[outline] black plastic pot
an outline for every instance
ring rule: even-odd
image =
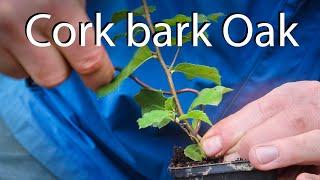
[[[184,179],[189,180],[202,179],[207,180],[205,179],[224,180],[277,180],[277,171],[260,171],[256,170],[252,167],[248,161],[236,161],[238,162],[226,163],[221,163],[206,165],[201,165],[190,167],[168,167],[174,179]]]

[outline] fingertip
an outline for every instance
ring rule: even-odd
[[[74,67],[77,72],[78,72],[86,86],[95,91],[99,89],[101,87],[111,82],[114,76],[114,68],[106,51],[104,48],[96,48],[91,50],[90,51],[90,52],[80,59],[76,66],[75,64]]]
[[[256,150],[255,148],[251,148],[247,154],[249,155],[247,155],[250,162],[255,168],[261,170],[265,170],[263,164],[261,164],[257,158],[256,154]]]
[[[233,134],[229,128],[222,123],[221,123],[212,127],[203,137],[201,142],[207,155],[211,157],[218,157],[223,156],[223,155],[231,150],[235,151],[237,148],[237,143],[236,138],[234,138]]]
[[[102,48],[92,48],[94,49],[84,50],[86,52],[84,55],[78,54],[74,54],[73,57],[69,57],[68,61],[71,62],[71,64],[77,72],[81,75],[86,75],[95,73],[95,72],[100,70],[109,60],[107,55],[104,49]],[[72,61],[76,61],[74,62],[72,63]],[[74,60],[77,59],[77,61]]]
[[[39,75],[32,77],[35,82],[39,85],[46,88],[53,88],[59,85],[65,81],[68,77],[70,75],[70,71],[66,70],[65,71],[61,71],[56,73],[51,73],[44,75]]]
[[[104,86],[110,83],[112,80],[114,76],[114,69],[112,65],[105,65],[105,66],[95,73],[94,74],[84,75],[81,76],[83,81],[85,85],[94,91],[96,91],[103,86]]]
[[[202,143],[202,147],[207,156],[212,157],[214,157],[219,156],[223,149],[223,141],[221,136],[213,136],[205,139],[200,143]]]
[[[244,129],[247,129],[238,124],[239,123],[235,120],[238,119],[236,115],[232,115],[220,121],[216,124],[209,130],[207,132],[203,137],[204,140],[210,139],[211,137],[220,136],[222,140],[222,146],[223,146],[221,151],[220,154],[224,154],[232,149],[233,151],[234,149],[238,150],[238,148],[239,142],[245,133]]]
[[[279,154],[279,149],[276,147],[274,146],[265,145],[261,146],[256,146],[250,149],[249,154],[249,160],[254,167],[261,170],[269,170],[277,168],[277,163],[275,163],[278,158],[279,160],[280,152]]]
[[[303,174],[298,175],[296,179],[297,180],[319,180],[320,178],[320,176],[312,174],[305,173],[301,173]]]

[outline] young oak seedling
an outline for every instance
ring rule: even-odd
[[[175,65],[175,63],[180,51],[180,47],[177,47],[177,51],[171,65],[166,64],[160,49],[158,46],[154,46],[154,52],[146,45],[138,49],[129,63],[124,69],[118,69],[120,72],[110,84],[101,88],[98,92],[98,96],[102,97],[112,92],[127,78],[131,78],[143,88],[135,97],[136,102],[141,106],[142,112],[142,117],[137,121],[140,129],[151,127],[161,128],[171,123],[177,124],[191,139],[193,143],[185,148],[184,155],[195,161],[202,161],[206,156],[201,147],[200,143],[202,136],[198,133],[202,123],[212,124],[210,120],[204,111],[204,106],[218,106],[222,100],[224,94],[232,91],[231,89],[221,86],[221,77],[217,68],[188,63],[182,63]],[[152,59],[156,59],[164,71],[166,77],[171,91],[162,91],[151,87],[132,75],[134,71],[147,61]],[[176,90],[172,76],[177,73],[183,73],[188,79],[201,78],[211,81],[216,84],[216,87],[204,89],[200,91],[191,88],[187,88],[180,90]],[[146,0],[142,0],[143,6],[138,8],[133,11],[133,16],[142,16],[146,21],[152,34],[155,35],[163,30],[162,28],[156,28],[152,22],[150,14],[157,9],[153,6],[148,6]],[[183,111],[178,95],[183,93],[193,93],[197,95],[186,113]],[[190,23],[192,18],[178,13],[174,18],[162,20],[173,27],[180,23]],[[224,14],[220,13],[215,13],[206,16],[202,14],[198,16],[198,22],[215,22]],[[114,14],[112,18],[113,23],[117,23],[127,18],[128,11],[121,11]],[[183,44],[192,41],[192,36],[190,32],[183,36]],[[128,36],[125,32],[114,37],[114,40]],[[143,32],[137,28],[134,34],[137,35]]]

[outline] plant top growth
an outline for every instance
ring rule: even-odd
[[[140,129],[151,127],[155,127],[160,129],[166,126],[170,123],[176,124],[189,136],[193,143],[184,149],[184,155],[195,161],[202,161],[206,156],[201,147],[200,142],[202,137],[199,133],[200,128],[202,123],[213,125],[204,110],[204,106],[218,106],[222,100],[224,94],[232,91],[232,89],[221,86],[221,76],[216,68],[207,66],[188,63],[175,64],[179,55],[181,47],[176,46],[177,50],[175,56],[169,65],[165,63],[164,57],[159,46],[153,44],[153,47],[145,46],[138,48],[128,65],[124,69],[118,68],[120,72],[110,84],[101,88],[98,92],[99,97],[105,96],[114,91],[125,79],[130,78],[142,87],[141,91],[135,96],[135,100],[141,107],[142,113],[142,117],[137,120]],[[157,60],[164,71],[164,75],[167,79],[170,90],[166,91],[159,90],[148,85],[132,75],[136,69],[137,69],[149,60]],[[139,16],[144,18],[153,36],[164,36],[164,42],[167,30],[167,26],[154,26],[151,17],[151,13],[155,12],[157,8],[148,5],[146,0],[141,0],[144,5],[132,11],[132,15],[135,17]],[[212,88],[207,88],[200,91],[190,88],[176,90],[172,76],[177,73],[183,73],[187,79],[191,80],[195,78],[202,78],[213,82],[216,86]],[[191,22],[192,18],[182,14],[177,14],[175,17],[161,21],[173,28]],[[184,93],[192,93],[197,95],[185,113],[183,110],[178,95]],[[220,13],[214,13],[209,15],[200,14],[198,17],[198,23],[201,24],[205,22],[215,22],[224,14]],[[114,13],[112,18],[112,22],[117,23],[128,18],[128,11],[125,10]],[[188,32],[183,35],[182,42],[184,44],[192,41],[192,32]],[[143,32],[141,28],[137,27],[133,34],[137,36]],[[114,40],[128,36],[124,33],[115,36]],[[171,38],[172,44],[177,46],[176,38]]]

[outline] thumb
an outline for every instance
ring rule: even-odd
[[[320,130],[315,130],[300,135],[286,138],[274,141],[264,144],[257,145],[250,149],[249,155],[249,159],[252,164],[257,168],[261,170],[269,170],[279,168],[287,167],[293,165],[316,165],[320,164],[320,149],[319,145],[320,139]]]

